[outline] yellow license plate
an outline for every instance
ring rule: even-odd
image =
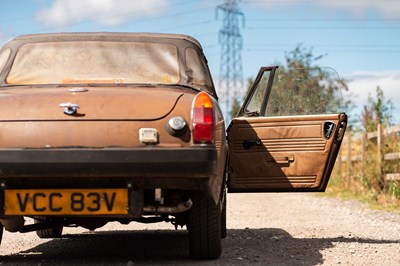
[[[5,215],[103,215],[128,214],[128,189],[49,189],[27,190],[23,190],[5,189]]]

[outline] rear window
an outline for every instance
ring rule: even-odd
[[[0,53],[0,73],[1,73],[6,63],[11,52],[11,48],[10,50],[9,48],[4,50]]]
[[[211,87],[208,85],[211,84],[210,76],[207,70],[207,66],[206,66],[205,62],[193,48],[188,48],[185,50],[186,62],[186,68],[187,66],[186,74],[187,74],[189,78],[191,83],[198,85]]]
[[[137,42],[105,42],[86,41],[82,42],[53,42],[26,44],[19,49],[6,81],[9,84],[73,84],[112,83],[144,83],[171,84],[179,82],[179,65],[177,48],[173,44]]]

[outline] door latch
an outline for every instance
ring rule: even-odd
[[[335,129],[335,125],[334,123],[330,121],[326,121],[325,123],[324,121],[323,129],[323,133],[326,140],[330,139],[333,134]]]
[[[78,108],[79,108],[81,107],[77,104],[69,103],[62,103],[58,105],[60,106],[58,107],[64,107],[64,113],[68,115],[72,115],[76,114]]]

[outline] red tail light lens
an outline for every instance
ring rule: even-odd
[[[195,98],[193,102],[192,111],[192,134],[194,143],[199,143],[212,144],[214,140],[214,113],[213,104],[211,98],[208,94],[204,92],[200,92]]]

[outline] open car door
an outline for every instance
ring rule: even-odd
[[[228,129],[229,156],[228,173],[228,192],[311,192],[324,191],[329,179],[346,129],[347,117],[345,113],[339,111],[341,99],[340,88],[342,84],[334,69],[280,69],[276,67],[262,67],[241,108],[237,117],[233,119]]]

